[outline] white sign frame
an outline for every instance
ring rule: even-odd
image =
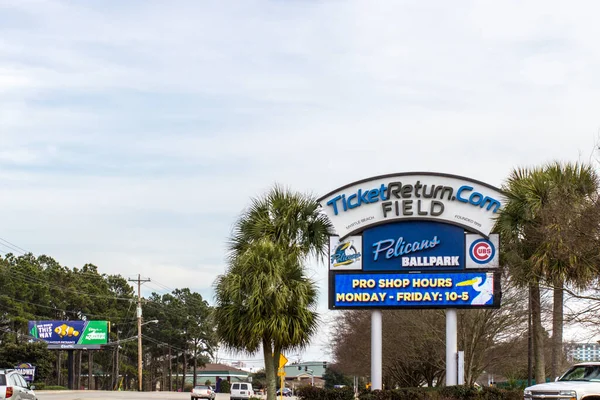
[[[495,218],[505,201],[505,196],[498,188],[476,180],[455,175],[427,172],[408,172],[383,175],[365,179],[346,185],[333,191],[318,199],[324,213],[328,216],[341,239],[373,226],[404,220],[430,220],[449,223],[480,234],[488,238],[495,224]]]

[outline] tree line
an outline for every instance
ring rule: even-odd
[[[13,367],[22,362],[29,362],[37,366],[36,384],[39,388],[45,385],[67,386],[66,351],[48,350],[46,342],[33,340],[28,331],[28,321],[41,320],[105,320],[110,322],[109,343],[100,350],[89,351],[77,350],[75,357],[75,385],[108,390],[137,388],[137,328],[136,309],[137,297],[127,279],[120,275],[102,274],[94,264],[87,264],[80,268],[68,268],[48,256],[6,254],[0,258],[0,285],[3,289],[0,295],[0,367]],[[166,294],[153,293],[142,301],[144,321],[158,320],[157,324],[149,323],[144,325],[142,330],[144,358],[143,384],[146,391],[159,387],[163,390],[183,388],[191,368],[194,384],[196,380],[196,368],[205,364],[217,348],[212,321],[212,309],[201,295],[185,287]],[[90,370],[93,378],[87,383]]]

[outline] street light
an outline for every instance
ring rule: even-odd
[[[142,356],[142,339],[141,326],[151,323],[157,323],[160,321],[156,320],[151,320],[141,324],[141,306],[138,310],[138,388],[141,393],[142,389],[142,365],[143,361]]]

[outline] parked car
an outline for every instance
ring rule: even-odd
[[[242,400],[249,399],[253,394],[253,388],[251,383],[243,382],[236,382],[231,385],[230,394],[230,400]]]
[[[214,391],[211,387],[212,386],[202,385],[196,385],[192,390],[191,394],[191,398],[192,400],[199,399],[206,399],[213,400],[216,396],[215,392]]]
[[[21,374],[12,369],[0,369],[0,399],[15,400],[38,400],[34,392],[35,386],[30,386],[25,380]]]
[[[529,400],[548,399],[568,399],[572,400],[595,399],[600,397],[600,362],[589,362],[575,364],[554,382],[537,384],[524,389],[524,399]]]
[[[283,396],[291,397],[292,395],[292,390],[286,387],[284,388],[283,389]],[[281,395],[281,388],[277,390],[276,395],[279,396]]]

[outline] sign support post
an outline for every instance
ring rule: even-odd
[[[68,356],[67,362],[68,376],[68,389],[73,391],[74,387],[74,350],[70,349],[71,350],[67,350]]]
[[[371,318],[371,374],[372,390],[382,390],[382,310],[373,310]]]
[[[446,386],[452,386],[457,385],[458,381],[457,376],[457,352],[458,348],[457,341],[457,309],[447,309],[446,312]]]

